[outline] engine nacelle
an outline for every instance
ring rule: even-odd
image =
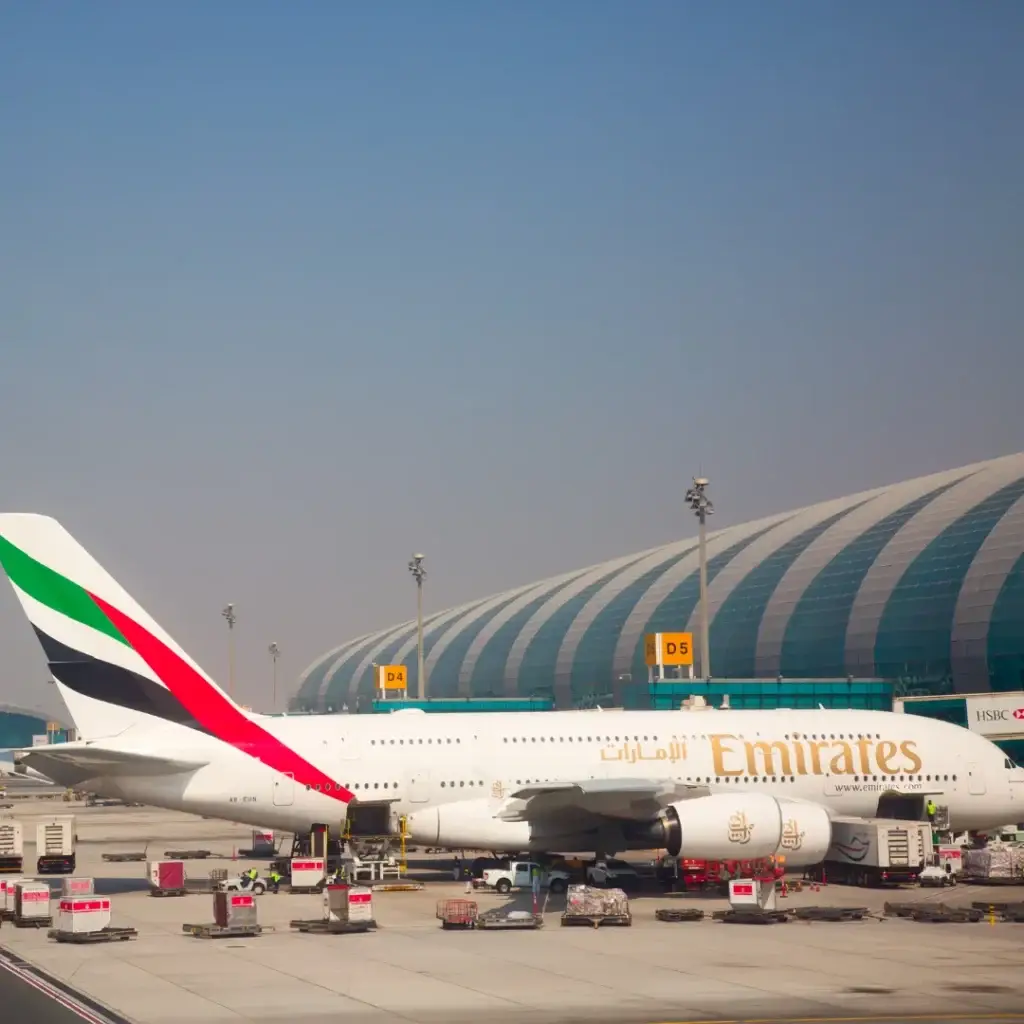
[[[457,848],[508,850],[527,850],[530,846],[531,830],[529,822],[508,822],[494,818],[494,807],[488,800],[473,800],[449,803],[414,812],[407,817],[407,830],[413,840],[424,845]]]
[[[783,855],[788,866],[816,865],[823,860],[831,842],[832,828],[828,814],[821,805],[756,793],[715,794],[676,803],[669,806],[645,834],[663,845],[669,855],[711,860],[755,859]]]

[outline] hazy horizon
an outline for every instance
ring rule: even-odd
[[[228,683],[226,602],[237,605],[238,699],[266,711],[271,703],[270,642],[280,644],[278,708],[310,661],[348,638],[415,617],[415,588],[405,565],[414,550],[427,554],[426,612],[695,534],[682,494],[698,468],[710,477],[717,528],[1023,449],[1024,134],[1019,130],[1024,78],[1019,52],[1024,6],[952,2],[842,5],[585,1],[478,8],[451,0],[358,8],[308,0],[284,7],[257,0],[243,6],[8,3],[0,17],[0,111],[8,128],[0,176],[0,308],[4,309],[0,417],[0,510],[46,512],[63,523],[218,682]],[[0,583],[0,702],[60,711],[42,655],[8,585]]]

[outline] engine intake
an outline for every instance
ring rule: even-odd
[[[643,838],[652,840],[664,847],[669,855],[712,860],[735,859],[754,859],[782,855],[791,866],[818,864],[824,859],[831,841],[832,829],[828,814],[821,805],[756,793],[716,794],[671,804],[643,833]]]

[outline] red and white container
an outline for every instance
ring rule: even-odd
[[[223,928],[234,927],[254,927],[258,925],[257,899],[251,894],[247,894],[227,892],[215,892],[214,897],[214,920],[216,925]]]
[[[165,860],[161,861],[149,862],[147,866],[150,885],[154,888],[165,890],[175,890],[185,888],[185,863],[180,860]]]
[[[273,830],[256,829],[252,833],[252,854],[255,856],[272,856],[275,852],[274,840],[275,839]]]
[[[950,845],[941,845],[937,847],[938,860],[939,866],[948,873],[954,875],[959,875],[963,873],[963,850],[960,846]]]
[[[111,900],[105,897],[87,896],[60,899],[59,906],[57,930],[64,933],[74,933],[78,934],[99,932],[110,926],[111,916]]]
[[[732,879],[729,883],[729,899],[730,907],[734,909],[772,911],[776,909],[775,887],[773,882],[757,879]]]
[[[339,884],[326,886],[323,897],[324,920],[337,923],[354,924],[372,923],[374,919],[372,899],[372,891],[369,887]]]
[[[326,862],[324,858],[291,858],[291,887],[296,888],[313,888],[325,879]]]
[[[91,896],[94,894],[94,880],[91,878],[85,878],[77,877],[73,878],[63,877],[61,887],[61,899]]]
[[[22,876],[10,876],[5,878],[0,878],[0,913],[4,913],[13,915],[15,907],[16,893],[16,887],[19,882],[26,881]]]
[[[22,880],[16,883],[14,916],[16,921],[46,920],[51,916],[50,909],[51,893],[48,884]]]

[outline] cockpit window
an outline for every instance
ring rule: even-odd
[[[1013,769],[1018,767],[1011,758],[1007,757],[1005,760],[1004,765],[1006,769]]]

